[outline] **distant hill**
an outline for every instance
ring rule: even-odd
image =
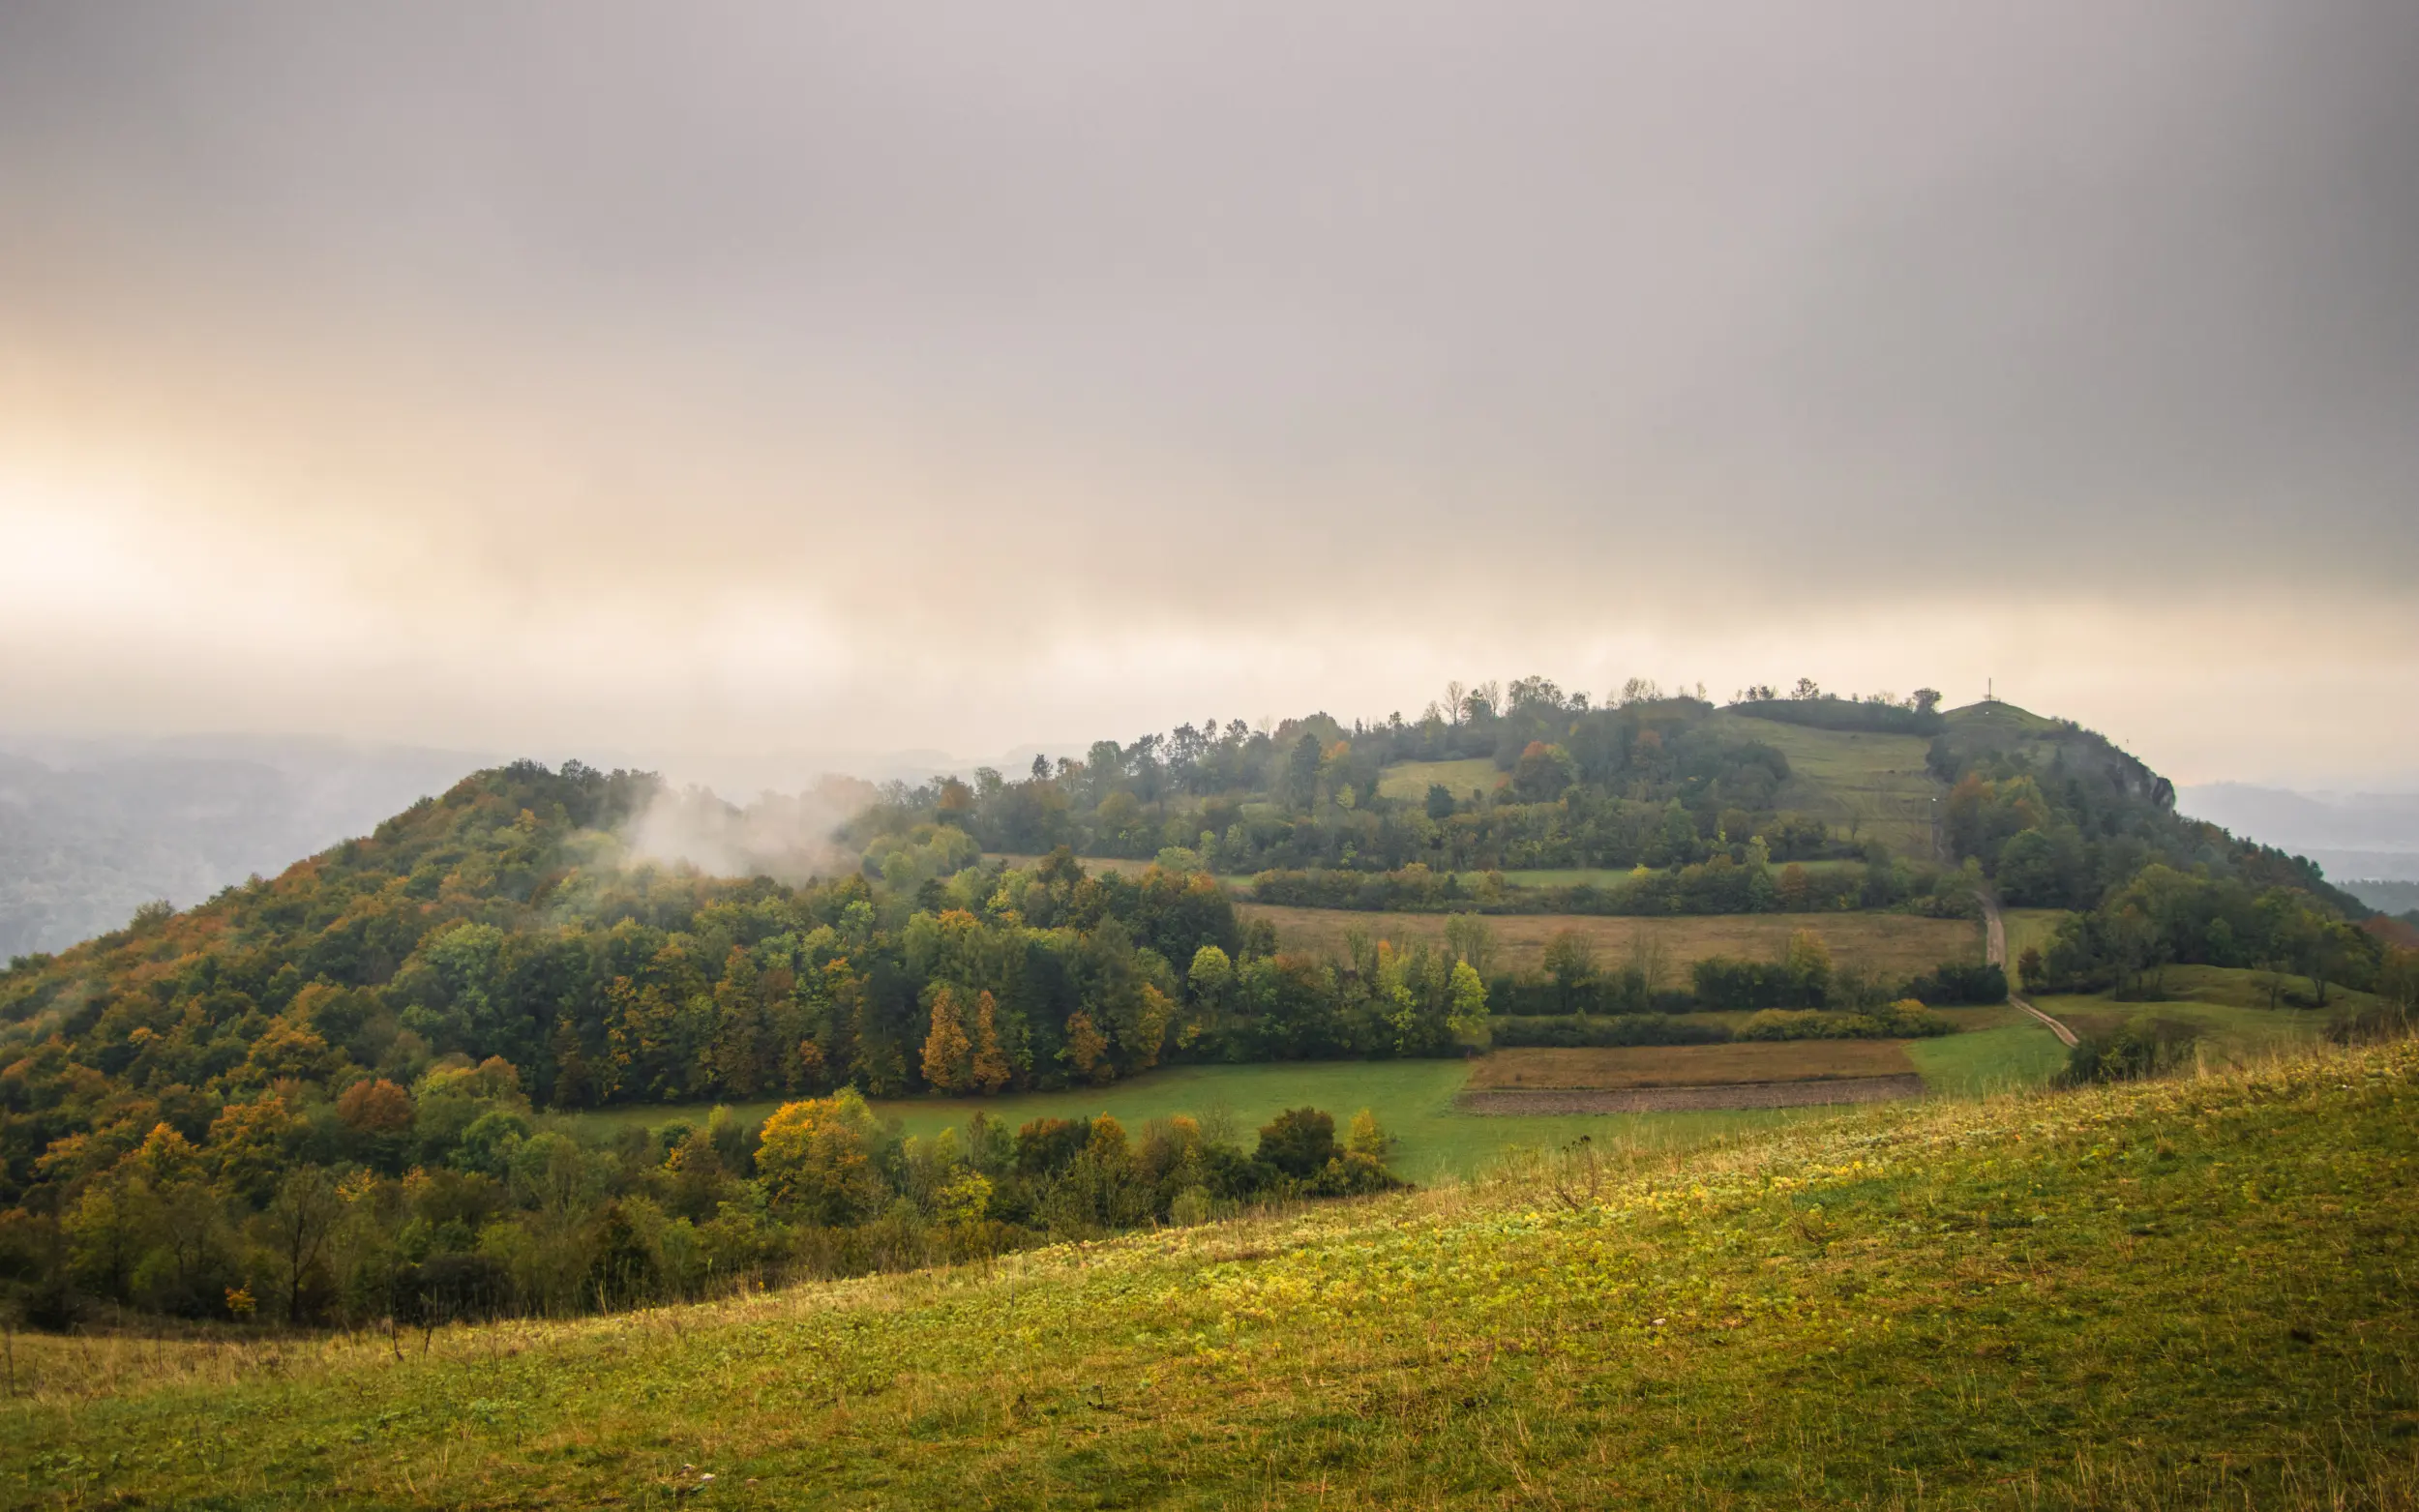
[[[2179,795],[2180,808],[2258,842],[2307,856],[2338,879],[2375,879],[2419,882],[2419,793],[2315,793],[2241,784],[2225,783],[2186,787]]]
[[[2419,882],[2398,880],[2353,879],[2343,884],[2344,890],[2359,898],[2362,902],[2387,914],[2419,916]]]
[[[370,828],[421,796],[442,791],[484,759],[463,753],[321,742],[229,739],[155,742],[15,741],[0,746],[0,958],[58,949],[125,924],[138,906],[157,900],[189,906],[254,874],[275,875],[297,859]]]

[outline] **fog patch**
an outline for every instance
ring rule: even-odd
[[[795,794],[765,791],[744,807],[732,804],[707,788],[662,786],[648,805],[625,828],[621,836],[629,864],[687,865],[712,876],[767,876],[792,884],[854,871],[858,852],[838,838],[837,831],[847,819],[876,800],[874,784],[831,773]]]

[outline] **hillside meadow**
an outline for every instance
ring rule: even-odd
[[[1780,955],[1794,932],[1808,929],[1821,936],[1837,962],[1855,964],[1898,979],[1928,971],[1945,962],[1981,962],[1983,953],[1982,926],[1977,921],[1875,912],[1701,915],[1656,919],[1586,915],[1489,915],[1485,921],[1496,948],[1495,969],[1531,970],[1540,967],[1546,944],[1559,931],[1571,931],[1592,944],[1600,962],[1617,964],[1638,941],[1657,941],[1675,977],[1695,961],[1713,956],[1770,959]],[[1378,913],[1238,903],[1239,916],[1271,924],[1283,948],[1340,954],[1351,932],[1397,941],[1443,942],[1449,916],[1438,914]]]
[[[1776,800],[1780,806],[1816,816],[1852,841],[1879,840],[1899,856],[1927,861],[1935,858],[1935,803],[1946,789],[1927,769],[1928,739],[1920,735],[1826,729],[1724,712],[1712,715],[1708,726],[1724,735],[1773,746],[1787,758],[1792,774]]]
[[[17,1338],[0,1434],[0,1495],[18,1505],[644,1507],[1574,1507],[2409,1508],[2419,1497],[2419,1319],[2406,1302],[2419,1218],[2419,1052],[2405,1042],[2142,1084],[1863,1110],[1690,1152],[1612,1149],[1505,1168],[1478,1182],[1048,1249],[974,1265],[593,1319],[441,1328],[427,1336],[251,1336],[225,1329],[193,1341]]]

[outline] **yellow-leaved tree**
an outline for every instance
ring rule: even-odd
[[[862,1097],[852,1088],[845,1088],[832,1097],[789,1103],[778,1110],[763,1124],[756,1163],[768,1196],[776,1205],[807,1221],[827,1226],[849,1225],[870,1215],[881,1206],[886,1190],[872,1159],[872,1146],[880,1126]]]
[[[966,1089],[971,1079],[971,1059],[972,1047],[963,1025],[959,1005],[954,992],[945,984],[936,990],[931,1008],[929,1032],[923,1049],[922,1071],[927,1083],[937,1090],[953,1093]]]

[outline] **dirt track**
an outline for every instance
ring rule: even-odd
[[[1893,1076],[1615,1090],[1510,1090],[1466,1091],[1456,1098],[1454,1107],[1461,1112],[1491,1115],[1557,1115],[1589,1113],[1755,1109],[1887,1101],[1925,1095],[1926,1087],[1919,1074]]]

